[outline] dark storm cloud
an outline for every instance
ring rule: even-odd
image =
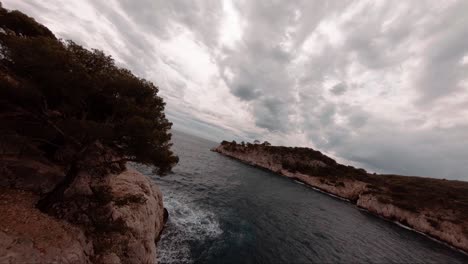
[[[258,98],[259,94],[257,90],[253,87],[246,84],[238,84],[232,91],[232,93],[243,100],[247,100],[248,101]]]
[[[347,89],[346,84],[342,83],[339,83],[332,87],[333,88],[329,91],[336,95],[343,95],[341,94],[345,93],[346,89]]]
[[[289,102],[273,97],[268,97],[256,103],[253,110],[256,118],[256,125],[260,127],[265,128],[273,132],[274,131],[287,132],[289,129],[289,122],[288,118],[289,112]]]

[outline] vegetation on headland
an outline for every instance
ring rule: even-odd
[[[299,172],[304,174],[322,176],[346,175],[352,177],[360,178],[368,173],[363,169],[357,169],[351,166],[346,166],[338,163],[333,159],[325,155],[320,152],[309,148],[299,147],[271,146],[271,144],[267,142],[254,144],[249,143],[239,144],[232,142],[223,141],[221,144],[225,146],[229,149],[233,149],[249,151],[258,148],[262,148],[277,158],[284,168],[292,172]],[[328,166],[318,166],[304,162],[304,160],[313,160],[321,162]],[[246,147],[243,149],[239,149],[238,145]],[[284,156],[288,156],[292,158],[283,159]]]
[[[440,213],[440,217],[447,217],[443,219],[436,219],[432,222],[434,226],[438,225],[438,220],[446,220],[458,224],[463,223],[465,227],[464,231],[468,237],[468,182],[421,177],[393,175],[385,175],[370,173],[362,169],[340,164],[333,159],[315,150],[308,148],[276,146],[265,144],[240,143],[223,141],[220,146],[222,151],[236,154],[240,157],[247,156],[267,157],[268,162],[274,163],[280,168],[291,173],[298,173],[318,179],[323,184],[345,188],[345,182],[365,182],[365,194],[374,194],[383,204],[391,204],[414,213],[421,213],[429,211]]]
[[[111,57],[98,50],[89,50],[73,42],[57,39],[51,31],[23,13],[4,9],[0,4],[0,156],[24,155],[51,162],[60,166],[66,171],[66,175],[61,183],[40,202],[40,207],[45,209],[55,201],[60,200],[66,190],[81,169],[89,165],[85,161],[92,146],[97,144],[113,152],[105,164],[98,164],[103,171],[123,169],[126,161],[133,161],[155,166],[160,174],[166,174],[179,160],[171,150],[170,135],[169,131],[172,124],[166,119],[164,111],[165,104],[162,98],[158,96],[158,88],[152,83],[136,76],[128,70],[117,66]]]

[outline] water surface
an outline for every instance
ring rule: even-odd
[[[217,143],[180,133],[174,135],[174,149],[180,158],[180,162],[175,169],[174,174],[161,178],[152,174],[149,168],[138,166],[137,169],[150,176],[158,183],[163,193],[165,205],[170,215],[166,228],[158,245],[159,263],[351,263],[468,263],[467,256],[417,233],[410,231],[358,209],[351,204],[313,190],[306,186],[275,174],[252,167],[210,151]]]

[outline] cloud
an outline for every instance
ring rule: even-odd
[[[417,102],[419,104],[429,106],[436,100],[448,96],[456,96],[457,93],[467,93],[466,86],[461,85],[460,81],[467,77],[466,74],[468,69],[467,65],[464,65],[460,62],[464,55],[468,54],[468,28],[463,14],[468,10],[468,2],[464,1],[459,1],[447,8],[445,15],[428,23],[425,33],[425,48],[418,77],[415,81],[415,84],[419,90],[420,96]]]
[[[418,130],[420,129],[403,130],[396,124],[374,120],[371,124],[358,134],[349,137],[345,140],[353,143],[343,143],[336,146],[336,149],[344,158],[364,164],[372,164],[372,169],[387,173],[397,173],[407,175],[429,176],[450,179],[466,180],[466,172],[468,165],[462,161],[468,154],[468,150],[461,146],[468,143],[468,137],[466,134],[467,126],[452,128],[454,127],[447,128],[437,127],[430,130]],[[356,142],[360,142],[359,147],[353,147]]]
[[[86,46],[104,50],[115,58],[118,64],[156,83],[167,103],[167,114],[177,128],[211,139],[266,140],[276,144],[312,146],[341,160],[376,171],[468,180],[466,161],[468,153],[462,146],[468,145],[467,131],[468,125],[468,31],[465,15],[468,10],[468,2],[462,0],[440,1],[431,0],[419,1],[308,1],[302,0],[280,1],[194,1],[130,0],[59,2],[51,0],[35,1],[3,0],[5,7],[19,9],[33,16],[64,38],[72,39]]]
[[[346,89],[347,89],[346,84],[342,83],[339,83],[332,87],[333,88],[329,91],[332,93],[336,95],[343,95],[341,94],[345,93]]]

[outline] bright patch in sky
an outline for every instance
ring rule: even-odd
[[[237,42],[241,41],[242,35],[243,25],[242,25],[239,14],[236,10],[233,4],[232,0],[223,0],[223,15],[224,17],[221,23],[220,32],[221,37],[220,42],[230,48],[234,48]]]
[[[468,65],[468,54],[464,56],[463,57],[461,60],[461,64],[464,65]]]

